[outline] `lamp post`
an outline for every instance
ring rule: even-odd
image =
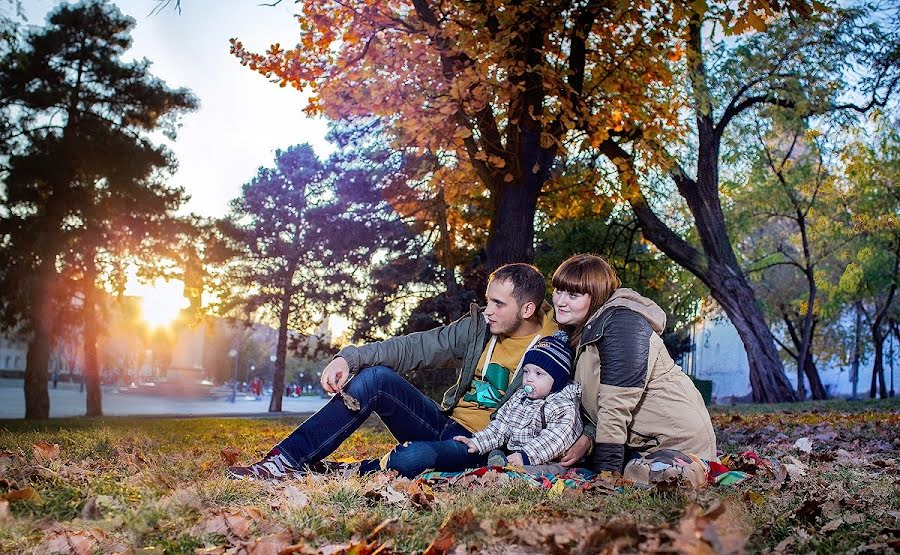
[[[229,351],[228,356],[233,359],[232,372],[232,384],[231,403],[235,403],[236,399],[236,377],[238,360],[237,355],[238,355],[237,350],[233,349]]]

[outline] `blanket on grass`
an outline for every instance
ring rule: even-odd
[[[557,491],[564,489],[588,489],[596,473],[583,468],[566,468],[559,465],[540,465],[536,466],[515,467],[488,466],[464,471],[452,472],[439,472],[435,471],[423,473],[419,478],[429,484],[467,485],[475,483],[486,484],[491,482],[515,479],[524,480],[534,486]],[[707,466],[706,476],[708,485],[731,486],[742,483],[759,474],[769,475],[775,480],[784,479],[785,469],[776,459],[763,457],[752,451],[746,451],[735,455],[727,454],[722,456],[719,461],[704,461]],[[634,485],[648,487],[654,484],[634,482]],[[654,465],[663,464],[655,460]]]

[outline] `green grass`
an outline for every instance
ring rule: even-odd
[[[731,521],[711,519],[721,532],[739,525],[746,528],[747,550],[767,553],[786,540],[789,552],[843,553],[867,546],[875,552],[895,546],[900,510],[900,439],[900,401],[892,400],[783,405],[716,407],[711,411],[721,447],[732,452],[751,450],[784,460],[793,455],[809,466],[806,477],[786,481],[779,490],[763,490],[766,481],[752,480],[738,486],[666,491],[626,487],[617,493],[603,487],[555,496],[516,480],[480,487],[434,486],[433,499],[421,507],[406,499],[390,504],[371,492],[387,483],[384,476],[295,480],[290,484],[309,497],[307,506],[277,504],[282,488],[224,479],[222,448],[236,449],[242,462],[254,461],[302,421],[297,418],[137,418],[65,419],[40,422],[0,421],[0,449],[15,454],[0,461],[0,497],[27,486],[38,495],[9,503],[9,516],[0,518],[0,553],[28,552],[49,542],[58,533],[98,529],[105,539],[94,542],[95,553],[113,549],[111,545],[160,553],[191,553],[200,548],[239,546],[255,538],[289,530],[292,542],[313,546],[389,541],[394,552],[420,552],[441,534],[451,534],[453,544],[487,552],[507,551],[514,545],[537,551],[567,552],[581,542],[596,547],[606,524],[629,528],[632,539],[620,546],[624,552],[641,550],[638,541],[667,541],[688,527],[690,505],[707,509],[723,501],[730,507]],[[356,458],[379,456],[392,446],[392,437],[377,423],[360,429],[333,457]],[[193,529],[219,514],[231,515],[254,510],[247,539],[200,533]],[[41,441],[60,446],[60,458],[48,461],[38,458],[32,447]],[[815,437],[811,456],[792,449],[798,437]],[[835,456],[839,448],[864,462],[852,466]],[[392,488],[407,488],[409,481],[394,479]],[[379,536],[369,536],[384,521],[390,521]],[[99,513],[84,510],[89,503],[99,507]],[[820,532],[827,522],[836,522],[829,531]]]

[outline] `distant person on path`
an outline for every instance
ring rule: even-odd
[[[686,455],[675,459],[691,461],[691,455],[707,460],[716,459],[716,439],[709,415],[700,393],[669,354],[660,336],[665,326],[666,315],[657,304],[630,289],[622,288],[614,270],[606,261],[596,255],[582,254],[570,257],[558,267],[552,278],[553,298],[556,319],[561,328],[570,333],[576,353],[575,378],[582,386],[582,406],[586,417],[584,434],[561,460],[563,466],[584,466],[592,470],[622,473],[628,463],[664,450],[670,455],[673,450]]]
[[[523,384],[504,405],[499,408],[494,418],[487,427],[471,436],[457,436],[453,439],[466,445],[470,453],[489,455],[486,462],[492,466],[518,465],[542,465],[554,460],[567,451],[582,434],[582,423],[580,413],[580,385],[570,379],[573,357],[573,352],[565,332],[560,331],[552,336],[542,338],[525,355],[522,368]]]
[[[540,338],[557,332],[550,305],[544,301],[546,289],[544,278],[535,267],[525,264],[509,264],[494,271],[489,278],[484,309],[472,304],[469,314],[450,324],[426,331],[359,346],[344,347],[322,372],[321,385],[326,392],[337,394],[326,405],[278,444],[260,461],[245,467],[230,467],[227,473],[232,478],[280,479],[310,471],[325,471],[334,466],[321,460],[336,449],[375,411],[398,442],[397,446],[380,460],[361,461],[358,471],[365,472],[381,469],[393,469],[406,476],[416,475],[427,469],[462,468],[483,464],[483,456],[468,453],[467,445],[451,440],[457,436],[468,437],[488,426],[493,413],[513,396],[522,384],[521,366],[524,355]],[[438,405],[397,373],[423,369],[437,370],[452,368],[460,370],[459,379],[444,395],[442,404]]]

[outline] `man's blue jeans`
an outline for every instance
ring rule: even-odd
[[[377,459],[361,461],[360,473],[392,468],[407,477],[413,477],[426,470],[454,471],[483,466],[488,455],[470,454],[464,444],[451,440],[456,435],[471,436],[471,432],[442,412],[438,405],[391,369],[383,366],[364,368],[346,384],[344,391],[360,402],[360,411],[352,411],[346,407],[340,395],[336,395],[325,406],[304,422],[277,446],[284,457],[296,467],[301,468],[319,461],[334,451],[375,412],[399,443],[381,462]]]

